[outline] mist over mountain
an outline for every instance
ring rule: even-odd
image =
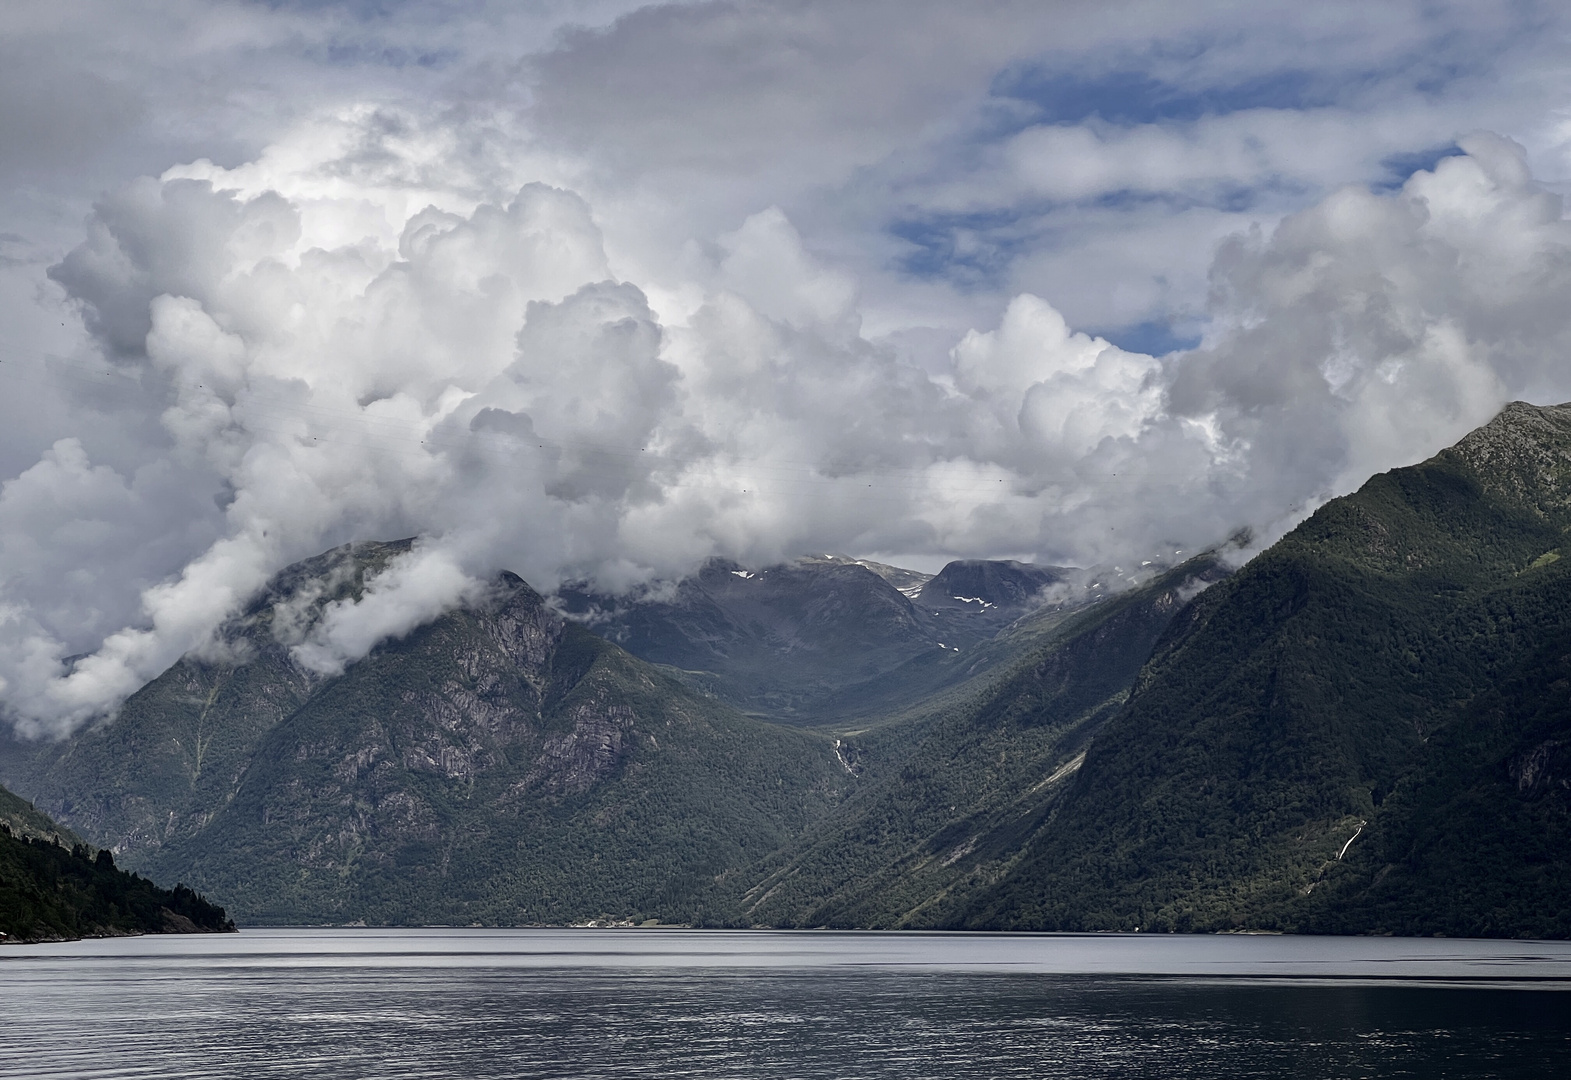
[[[0,6],[0,775],[1,917],[34,938],[222,924],[218,903],[248,924],[643,925],[1570,935],[1571,433],[1571,400],[1571,6],[1472,3],[831,0],[76,0]]]
[[[711,205],[664,144],[632,166],[572,134],[593,128],[633,134],[587,103],[607,85],[647,77],[639,105],[772,40],[768,4],[727,22],[724,4],[631,11],[557,38],[531,25],[530,79],[459,49],[486,104],[334,97],[268,121],[248,145],[158,158],[96,193],[20,262],[0,269],[50,341],[0,367],[11,382],[0,492],[0,709],[24,734],[63,734],[100,720],[180,658],[211,643],[280,570],[330,547],[370,537],[420,536],[371,588],[320,624],[311,652],[324,672],[463,605],[505,569],[549,594],[565,581],[614,598],[681,579],[715,557],[757,570],[823,551],[930,568],[958,559],[1127,567],[1203,550],[1246,528],[1270,541],[1373,473],[1426,458],[1517,398],[1546,401],[1570,394],[1564,289],[1570,236],[1555,186],[1559,157],[1499,133],[1488,115],[1423,127],[1338,111],[1340,139],[1310,138],[1307,112],[1243,106],[1053,117],[1032,88],[1036,61],[991,21],[977,54],[907,69],[879,51],[914,39],[875,31],[838,8],[790,25],[855,71],[878,54],[912,91],[956,78],[957,127],[901,122],[876,139],[878,160],[823,153],[801,131],[775,145],[689,101],[670,115],[710,118],[725,133],[687,145],[733,196]],[[1129,46],[1159,68],[1171,52],[1129,28],[1145,21],[1028,4],[994,12],[1001,25],[1085,21],[1099,65]],[[1122,255],[1143,265],[1133,279],[1075,268],[1112,255],[1076,240],[1077,259],[1052,247],[1128,214],[1176,214],[1163,232],[1147,219]],[[1405,66],[1349,95],[1402,85],[1401,101],[1431,100]],[[1433,26],[1374,29],[1428,56]],[[895,21],[948,28],[957,16],[932,5]],[[769,166],[733,171],[707,155],[716,144]],[[864,43],[853,64],[831,42]]]
[[[1010,564],[964,571],[1005,581],[1009,586],[954,602],[929,575],[829,556],[750,571],[715,561],[659,598],[604,612],[592,595],[565,591],[555,602],[578,612],[566,620],[520,579],[506,574],[464,607],[374,648],[370,656],[336,670],[319,662],[320,626],[370,591],[384,567],[415,549],[408,540],[351,544],[291,566],[220,632],[213,647],[183,659],[129,700],[115,719],[60,742],[7,742],[0,767],[55,813],[108,842],[127,864],[187,880],[226,898],[238,918],[268,922],[556,922],[600,919],[735,924],[745,921],[735,883],[835,810],[863,771],[862,751],[838,738],[744,717],[723,702],[743,701],[762,715],[823,728],[839,710],[887,713],[1009,662],[1077,604],[1095,605],[1096,592],[1080,586],[1075,604],[1023,591],[1020,583],[1059,582],[1063,572]],[[974,651],[934,640],[965,619]],[[1037,622],[998,644],[992,631],[1024,614]],[[663,666],[645,664],[594,634],[624,639]],[[952,601],[953,609],[918,607],[891,579],[928,604]]]
[[[40,802],[112,843],[126,863],[187,881],[226,899],[236,917],[253,922],[556,923],[601,918],[703,923],[729,919],[735,904],[718,885],[831,809],[850,778],[828,737],[760,723],[686,689],[666,675],[556,615],[522,579],[504,576],[474,602],[381,646],[340,673],[315,672],[292,649],[341,602],[367,588],[380,566],[411,549],[407,542],[348,545],[292,567],[223,632],[224,654],[187,657],[128,701],[119,718],[61,743],[12,747],[8,764]]]

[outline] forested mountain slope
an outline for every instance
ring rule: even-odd
[[[69,848],[83,843],[81,837],[71,830],[60,825],[26,801],[5,788],[0,787],[0,827],[18,839],[39,839]]]
[[[1062,805],[1010,873],[957,914],[953,925],[1045,929],[1211,930],[1246,927],[1306,931],[1566,936],[1571,930],[1571,558],[1571,408],[1519,404],[1426,463],[1376,476],[1354,495],[1334,500],[1232,578],[1202,595],[1175,621],[1142,672],[1126,708],[1100,731]]]
[[[50,747],[9,747],[0,757],[25,794],[95,843],[111,844],[127,863],[207,890],[245,921],[500,924],[613,920],[745,925],[1571,935],[1571,408],[1518,405],[1432,460],[1375,477],[1353,495],[1334,500],[1234,575],[1208,555],[1104,599],[1090,577],[1008,563],[956,563],[936,577],[826,556],[757,572],[715,561],[669,595],[604,606],[589,594],[556,598],[601,633],[624,636],[665,667],[639,659],[562,614],[521,580],[506,574],[487,597],[381,646],[337,677],[311,674],[290,653],[329,603],[354,595],[409,544],[354,544],[293,567],[224,631],[224,660],[188,657],[131,699],[119,718]],[[977,616],[975,640],[953,644],[943,620]],[[790,727],[737,712],[733,700],[790,717]]]

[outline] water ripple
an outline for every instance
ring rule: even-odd
[[[556,1078],[590,1080],[654,1077],[949,1080],[953,1078],[1374,1076],[1403,1077],[1557,1077],[1571,1057],[1566,993],[1555,989],[1216,978],[1133,973],[980,971],[941,965],[705,964],[716,944],[696,935],[692,964],[651,963],[637,948],[618,964],[573,962],[572,949],[554,965],[509,965],[462,936],[441,936],[454,950],[393,934],[379,950],[362,938],[319,937],[317,953],[263,937],[236,944],[83,944],[0,953],[0,1077],[39,1080],[102,1078],[377,1078],[381,1080]]]

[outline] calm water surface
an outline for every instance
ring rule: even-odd
[[[549,1078],[1354,1077],[1571,1077],[1571,944],[1560,942],[1112,935],[984,935],[588,930],[254,930],[237,935],[141,938],[0,948],[0,1077],[53,1078]]]

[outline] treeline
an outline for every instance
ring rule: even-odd
[[[139,876],[118,869],[109,850],[92,851],[81,844],[68,848],[51,840],[13,835],[9,826],[0,821],[0,932],[8,942],[53,941],[147,933],[231,932],[236,928],[223,909],[181,884],[168,891]]]

